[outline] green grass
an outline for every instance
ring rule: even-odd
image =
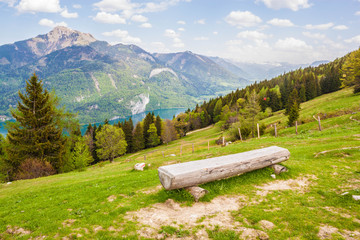
[[[0,185],[0,239],[25,239],[45,236],[49,239],[74,238],[82,237],[86,239],[140,239],[139,228],[135,220],[124,218],[129,211],[136,211],[171,198],[185,206],[194,205],[191,196],[184,190],[164,191],[166,190],[152,191],[160,184],[157,175],[157,168],[163,164],[190,161],[251,150],[274,145],[289,149],[292,157],[283,164],[290,170],[276,177],[280,180],[296,179],[307,175],[309,184],[305,191],[272,191],[265,196],[257,195],[258,186],[275,181],[270,176],[273,171],[267,168],[254,171],[235,177],[201,185],[210,192],[200,202],[208,202],[219,196],[230,195],[246,196],[246,200],[240,209],[231,213],[235,221],[242,226],[265,232],[272,239],[318,239],[319,228],[325,224],[339,229],[339,233],[333,235],[334,239],[346,238],[345,231],[358,231],[360,227],[360,202],[352,199],[352,195],[360,195],[360,140],[360,123],[349,118],[359,118],[359,114],[345,114],[352,111],[358,111],[360,96],[352,95],[348,89],[344,90],[318,98],[302,105],[301,118],[310,119],[315,112],[328,113],[337,113],[336,116],[322,120],[323,131],[318,131],[316,121],[310,121],[299,126],[299,135],[295,134],[294,128],[280,128],[278,137],[267,134],[259,139],[252,139],[242,142],[238,141],[226,147],[215,146],[215,140],[222,134],[219,128],[213,127],[190,135],[166,145],[118,158],[116,162],[97,165],[90,167],[84,172],[75,172],[31,180],[26,180]],[[192,237],[200,229],[205,230],[211,239],[237,239],[242,233],[235,230],[203,225],[204,217],[197,222],[198,226],[194,229],[186,226],[175,226],[171,223],[162,226],[158,233],[170,238]],[[144,160],[144,154],[148,165],[143,173],[132,170],[134,164]],[[276,226],[270,230],[261,228],[259,221],[267,219]],[[276,113],[272,118],[263,120],[264,122],[285,121],[286,117]],[[25,235],[10,233],[16,226],[32,232]],[[194,142],[195,152],[191,153]],[[100,225],[104,230],[96,230]],[[107,230],[111,228],[118,229],[117,231]],[[180,146],[182,146],[182,154],[180,157]],[[340,195],[346,191],[350,194]],[[176,157],[168,156],[176,153]],[[208,151],[208,141],[211,147]]]

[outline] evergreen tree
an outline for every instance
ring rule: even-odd
[[[297,108],[300,109],[300,102],[297,90],[295,88],[291,93],[288,99],[288,101],[286,105],[285,111],[285,115],[289,115],[290,111],[293,106],[294,102],[295,103],[297,104]]]
[[[6,150],[8,155],[8,159],[15,172],[22,162],[27,159],[34,158],[39,159],[44,162],[49,162],[55,169],[59,170],[62,165],[62,157],[65,151],[65,138],[63,135],[62,120],[63,112],[57,108],[58,104],[55,97],[50,94],[46,89],[44,91],[42,80],[39,80],[35,73],[26,83],[25,95],[19,91],[20,102],[18,100],[17,109],[11,110],[11,114],[15,118],[16,122],[8,125],[8,132],[7,137],[9,144]]]
[[[141,124],[141,122],[138,122],[135,127],[133,134],[133,150],[134,152],[139,151],[139,150],[144,149],[145,145],[143,135],[143,128]]]
[[[160,138],[161,137],[162,123],[162,121],[159,115],[158,114],[155,121],[155,125],[157,129],[157,134]]]
[[[214,122],[218,122],[220,120],[220,116],[222,109],[222,104],[223,106],[222,100],[220,97],[219,99],[216,103],[215,107],[214,108],[214,112],[213,114],[214,118]]]
[[[296,120],[297,121],[299,117],[299,109],[300,111],[298,103],[295,100],[291,106],[289,111],[288,118],[288,124],[289,126],[293,126]]]
[[[129,153],[133,151],[133,123],[131,118],[127,121],[125,120],[123,124],[123,130],[125,135],[125,139],[128,145],[127,146],[127,151],[125,152]]]
[[[150,113],[148,113],[144,119],[143,122],[143,137],[145,146],[149,145],[148,144],[149,135],[148,130],[150,126],[150,123],[151,125],[154,121],[154,118],[152,114]]]

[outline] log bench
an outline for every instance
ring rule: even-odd
[[[259,149],[241,153],[217,157],[201,160],[182,163],[158,167],[158,173],[160,181],[163,187],[168,190],[193,187],[197,185],[238,175],[247,172],[275,165],[290,158],[290,153],[287,149],[275,146]]]

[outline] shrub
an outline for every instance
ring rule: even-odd
[[[18,171],[15,176],[15,180],[26,179],[31,179],[46,176],[52,175],[56,173],[55,169],[52,166],[49,162],[40,160],[41,159],[33,158],[30,158],[26,159],[21,163],[19,168]]]

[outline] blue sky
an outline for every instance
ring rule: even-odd
[[[0,0],[0,27],[1,33],[0,44],[6,44],[48,33],[55,25],[64,25],[72,29],[92,34],[96,39],[116,43],[135,44],[150,52],[177,52],[189,50],[195,53],[234,59],[241,62],[272,63],[286,62],[300,64],[309,63],[319,60],[332,60],[358,48],[360,44],[360,0],[152,0],[146,1],[130,0]]]

